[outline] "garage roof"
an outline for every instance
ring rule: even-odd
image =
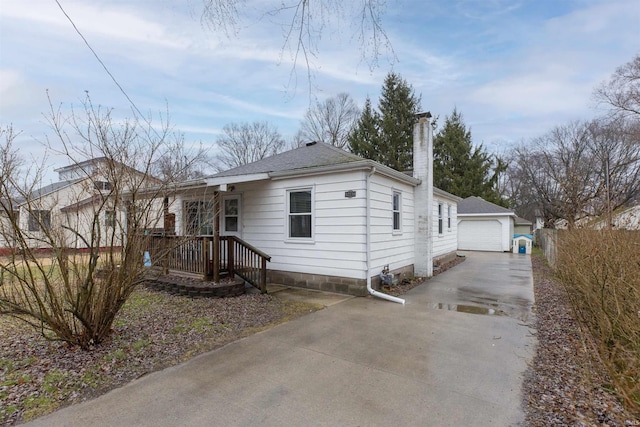
[[[480,197],[474,196],[470,196],[458,202],[457,214],[489,214],[512,215],[516,216],[514,212],[508,209],[490,202],[486,201]]]

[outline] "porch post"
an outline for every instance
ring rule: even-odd
[[[267,279],[266,274],[267,269],[266,267],[267,259],[261,256],[261,260],[262,260],[261,264],[260,279],[260,287],[261,293],[265,294],[267,293],[266,284]]]
[[[216,191],[214,194],[214,223],[213,250],[213,282],[220,282],[220,260],[221,256],[220,245],[220,220],[219,216],[220,212],[220,192]]]
[[[235,273],[235,261],[234,257],[235,253],[235,246],[236,242],[233,236],[227,236],[227,268],[229,275],[233,280]]]
[[[202,255],[203,271],[203,281],[207,281],[210,277],[209,274],[210,274],[208,266],[209,266],[209,243],[210,241],[208,237],[203,237],[201,241],[201,246],[202,244],[201,251]]]

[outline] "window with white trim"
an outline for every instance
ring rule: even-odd
[[[186,226],[185,233],[188,235],[213,235],[213,210],[214,212],[213,202],[209,201],[188,201],[184,203],[185,210]]]
[[[240,231],[240,218],[241,206],[240,195],[235,196],[225,196],[223,199],[222,226],[223,233],[227,235],[232,234],[238,234]]]
[[[447,225],[449,232],[451,229],[451,225],[452,221],[451,214],[451,205],[447,205]]]
[[[438,234],[443,234],[443,205],[442,203],[438,203]]]
[[[401,193],[394,191],[392,197],[392,205],[393,227],[393,232],[397,232],[401,231],[401,210],[402,206],[401,199]]]
[[[311,239],[313,236],[312,229],[313,225],[312,200],[312,188],[305,189],[287,190],[287,209],[288,237],[294,239]]]

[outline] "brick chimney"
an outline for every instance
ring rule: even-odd
[[[413,134],[413,176],[421,180],[421,184],[415,187],[414,192],[415,229],[414,237],[415,241],[414,248],[414,275],[418,277],[431,277],[433,273],[433,257],[432,253],[433,247],[432,243],[433,233],[433,129],[430,122],[431,114],[427,112],[416,115],[418,122],[414,125]]]

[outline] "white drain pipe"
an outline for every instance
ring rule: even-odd
[[[375,174],[376,170],[375,166],[373,166],[367,176],[366,181],[366,273],[367,289],[370,295],[405,305],[405,301],[404,299],[389,295],[372,289],[371,281],[370,258],[371,237],[370,239],[371,226],[370,213],[371,209],[370,196],[370,182],[371,176]]]

